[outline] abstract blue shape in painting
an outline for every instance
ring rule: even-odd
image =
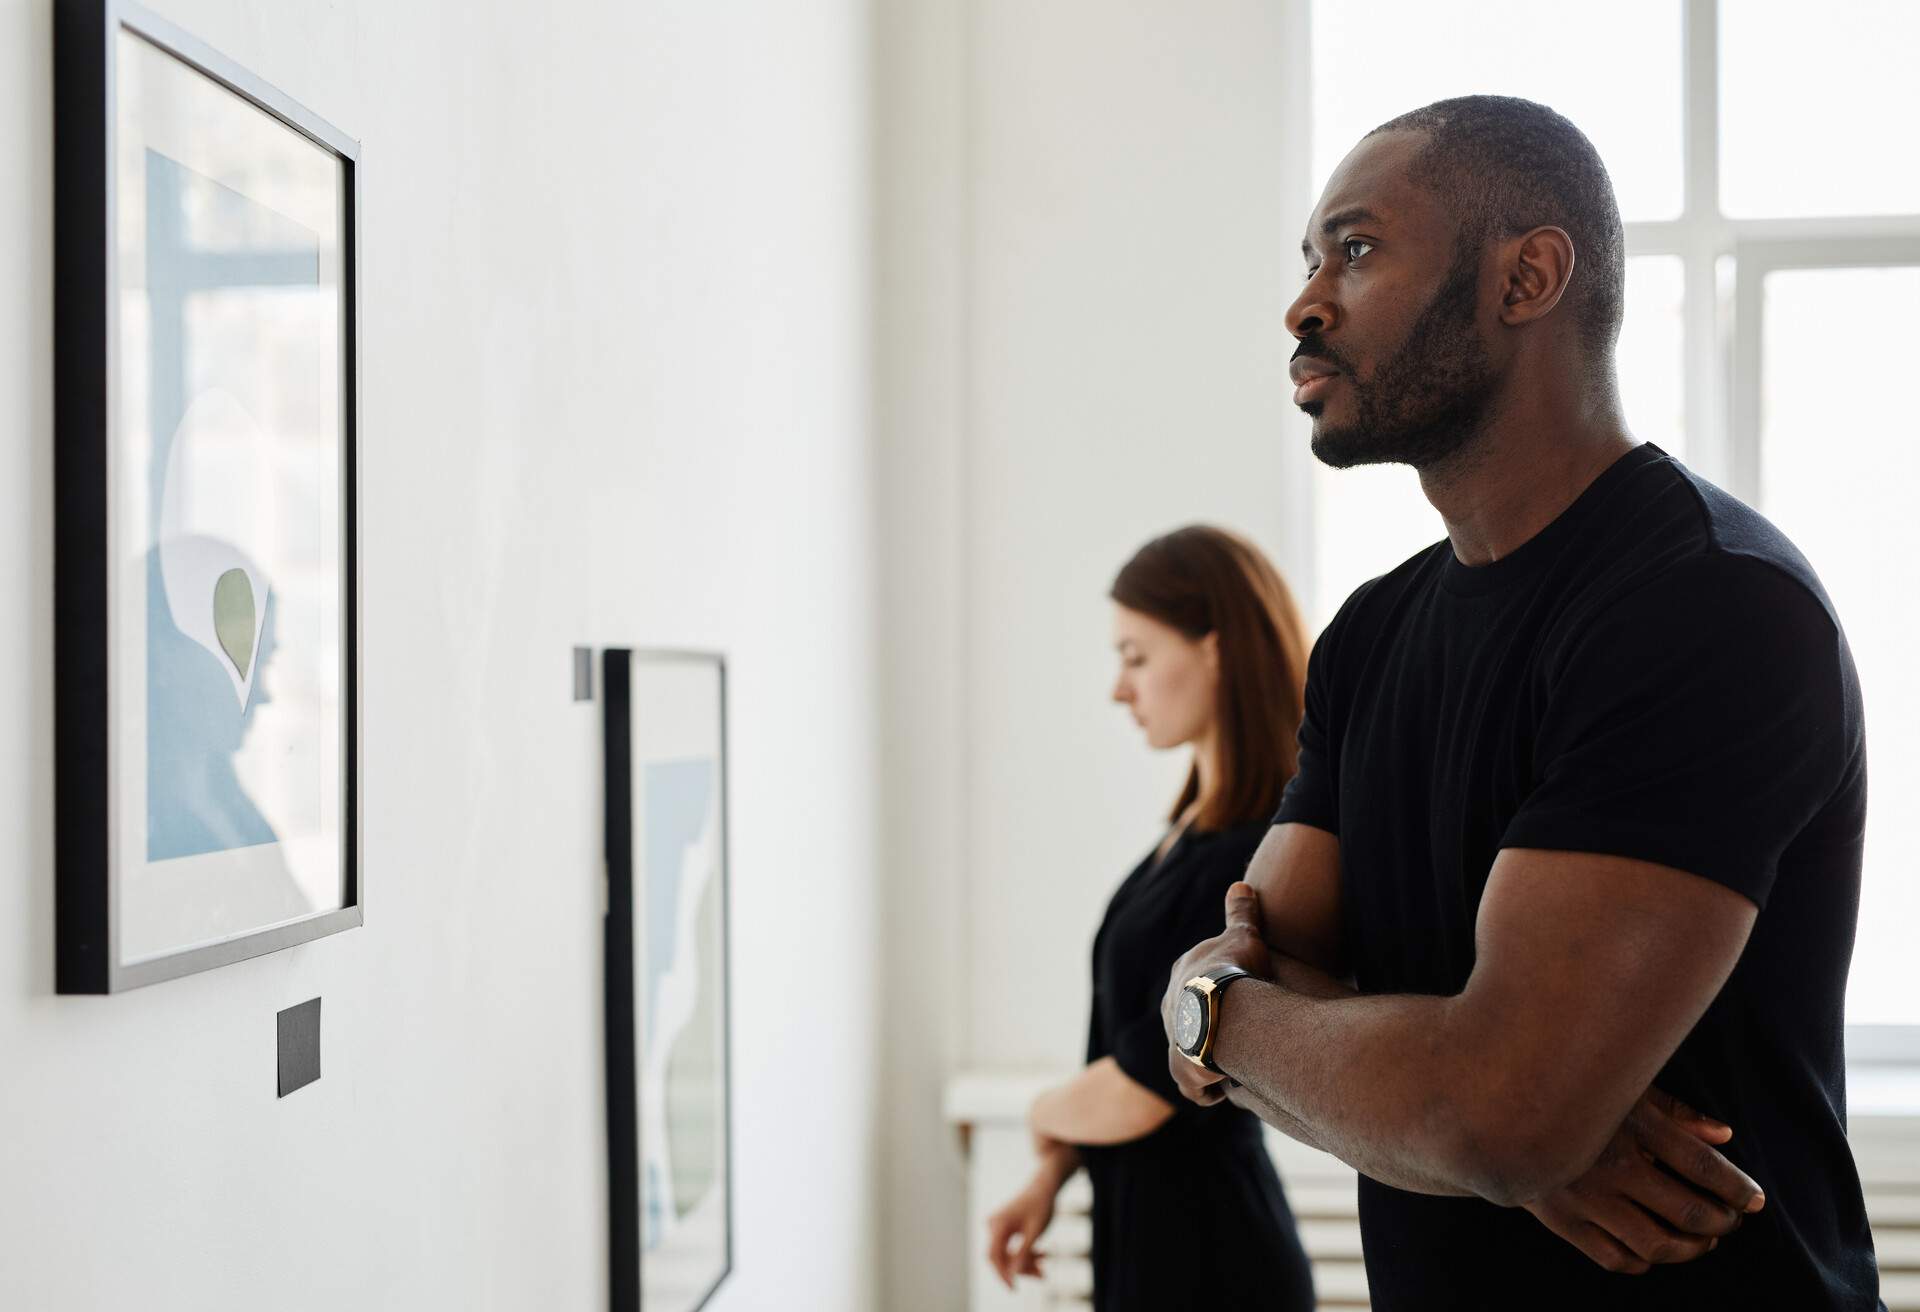
[[[147,860],[158,861],[272,843],[279,835],[240,782],[233,761],[266,694],[259,681],[271,655],[271,625],[276,606],[261,568],[248,557],[247,545],[169,524],[169,508],[198,507],[233,492],[203,478],[184,436],[201,400],[246,387],[245,370],[191,336],[194,299],[234,288],[319,287],[318,239],[304,227],[158,152],[146,151],[147,288],[149,305],[149,522],[157,527],[146,561]],[[223,667],[216,606],[219,579],[228,574],[242,575],[262,627],[245,670]]]
[[[660,983],[673,967],[678,955],[677,926],[687,851],[704,832],[714,803],[715,763],[707,758],[647,765],[645,773],[645,922],[646,928],[644,996],[649,1010],[644,1019],[642,1046],[651,1047],[661,993]]]

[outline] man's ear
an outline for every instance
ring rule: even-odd
[[[1553,311],[1569,286],[1577,257],[1571,237],[1560,227],[1542,226],[1502,246],[1505,267],[1500,316],[1502,323],[1517,326],[1543,319]]]

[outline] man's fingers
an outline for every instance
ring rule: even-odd
[[[1225,923],[1228,930],[1238,927],[1253,930],[1257,935],[1260,931],[1258,895],[1251,885],[1244,882],[1236,882],[1227,889],[1225,901]]]
[[[1678,1122],[1690,1133],[1710,1143],[1721,1144],[1733,1138],[1733,1128],[1724,1122],[1700,1112],[1682,1100],[1656,1088],[1649,1088],[1645,1097],[1656,1109]]]
[[[1743,1216],[1737,1210],[1660,1170],[1656,1165],[1636,1160],[1636,1169],[1619,1184],[1623,1194],[1676,1231],[1686,1235],[1713,1238],[1729,1234],[1739,1227]]]
[[[1195,1066],[1182,1054],[1175,1050],[1170,1052],[1169,1064],[1177,1086],[1188,1099],[1204,1106],[1214,1105],[1224,1096],[1223,1079]]]
[[[1755,1213],[1764,1206],[1764,1192],[1754,1180],[1709,1144],[1684,1129],[1672,1119],[1656,1116],[1645,1120],[1639,1127],[1642,1144],[1654,1157],[1684,1180],[1698,1186],[1740,1213]]]
[[[1681,1120],[1677,1122],[1682,1128],[1704,1142],[1717,1146],[1727,1144],[1733,1137],[1732,1127],[1705,1117],[1695,1120]]]
[[[1716,1238],[1697,1235],[1682,1235],[1627,1200],[1620,1199],[1597,1218],[1597,1223],[1615,1240],[1626,1247],[1635,1257],[1649,1264],[1674,1264],[1693,1260],[1711,1249],[1717,1242]]]
[[[1580,1222],[1559,1233],[1590,1259],[1607,1271],[1626,1274],[1644,1274],[1651,1266],[1600,1226],[1590,1222]]]
[[[1189,1100],[1207,1106],[1217,1103],[1224,1095],[1223,1078],[1197,1066],[1176,1048],[1168,1047],[1168,1066],[1176,1085]]]

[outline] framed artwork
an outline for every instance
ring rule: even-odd
[[[603,656],[608,912],[606,931],[606,1011],[612,1244],[611,1303],[614,1312],[693,1312],[704,1305],[732,1268],[728,957],[725,665],[712,654],[610,649]]]
[[[360,925],[355,440],[356,142],[177,28],[123,0],[55,0],[55,457],[56,985],[61,992],[114,992],[222,965]]]

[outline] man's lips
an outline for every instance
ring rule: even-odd
[[[1297,385],[1292,400],[1297,405],[1311,401],[1325,392],[1339,376],[1339,371],[1327,362],[1302,356],[1291,361],[1289,369],[1290,378]]]

